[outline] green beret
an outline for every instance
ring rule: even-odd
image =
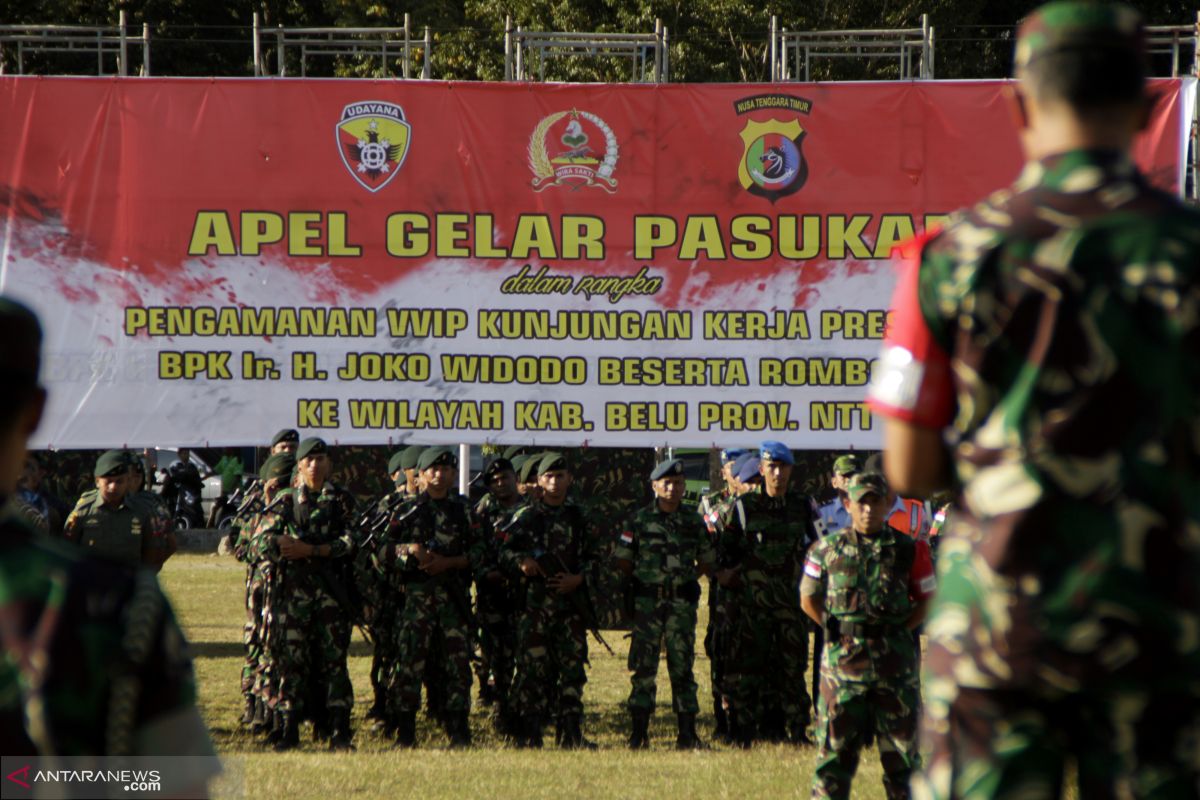
[[[567,461],[563,454],[555,452],[548,452],[542,456],[538,463],[537,474],[539,477],[548,472],[556,470],[570,470]]]
[[[129,470],[129,461],[126,455],[126,451],[120,450],[108,450],[97,459],[94,470],[94,477],[110,477]]]
[[[834,462],[833,467],[833,473],[840,476],[850,475],[861,471],[861,466],[857,456],[850,454],[839,456]]]
[[[514,445],[505,448],[501,454],[502,457],[511,461],[515,461],[515,458],[521,455],[526,455],[525,451],[526,447],[525,445]]]
[[[403,450],[401,453],[400,467],[405,470],[413,469],[417,468],[419,460],[421,454],[426,448],[420,445],[411,445]]]
[[[1112,52],[1123,52],[1146,59],[1146,39],[1140,15],[1127,5],[1067,0],[1043,5],[1022,21],[1018,30],[1014,66],[1018,70],[1047,54],[1076,50],[1096,50]]]
[[[858,502],[868,494],[875,494],[882,498],[886,498],[889,493],[887,482],[883,475],[878,472],[860,472],[851,477],[846,488],[847,493],[853,501]]]
[[[682,461],[678,459],[671,459],[659,463],[654,469],[651,474],[651,480],[656,481],[662,478],[676,476],[683,476],[684,470]]]
[[[303,440],[300,444],[295,454],[297,461],[301,460],[307,457],[328,453],[327,445],[324,440],[316,437],[312,437]]]
[[[535,480],[542,457],[541,454],[530,454],[522,457],[525,459],[520,469],[519,476],[520,483],[529,483]]]
[[[260,479],[264,481],[280,478],[290,478],[296,466],[296,457],[290,453],[278,453],[269,457],[260,468],[259,475]]]
[[[424,472],[425,470],[435,466],[442,465],[457,466],[457,457],[451,448],[447,447],[431,447],[424,450],[421,454],[417,464],[417,468],[419,472]]]
[[[388,461],[387,470],[388,476],[404,469],[403,463],[404,451],[398,451],[392,455]]]
[[[4,344],[0,349],[0,384],[9,387],[31,387],[37,385],[40,366],[40,349],[42,338],[42,331],[36,315],[24,305],[7,297],[0,297],[0,339]]]
[[[516,471],[512,462],[505,458],[501,457],[493,460],[484,468],[483,475],[485,480],[489,480],[495,475],[507,470]]]
[[[270,446],[273,447],[283,442],[299,443],[299,433],[294,429],[280,429],[270,441]]]

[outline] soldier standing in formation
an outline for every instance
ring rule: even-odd
[[[219,765],[195,702],[196,686],[186,641],[152,572],[136,568],[141,554],[132,550],[133,569],[35,532],[11,502],[26,455],[26,443],[41,421],[47,393],[39,384],[41,329],[36,317],[23,305],[0,297],[0,383],[5,387],[0,397],[0,599],[0,642],[6,657],[0,673],[0,752],[7,756],[207,756],[180,759],[163,779],[163,790],[176,796],[201,796]],[[96,469],[99,478],[117,474],[111,457]]]
[[[701,520],[681,508],[686,486],[682,461],[672,460],[659,463],[650,476],[656,500],[636,513],[620,537],[614,556],[619,570],[634,580],[635,604],[634,624],[627,665],[633,673],[631,693],[628,702],[633,725],[628,745],[635,750],[649,747],[649,722],[654,710],[660,649],[665,644],[673,707],[678,719],[677,748],[690,749],[703,747],[694,727],[698,708],[697,687],[693,671],[698,602],[701,594],[699,575],[711,575],[716,556]]]
[[[542,729],[548,714],[555,713],[562,733],[561,746],[569,749],[592,746],[582,735],[583,690],[586,683],[587,643],[587,589],[583,578],[596,559],[596,545],[581,509],[567,498],[572,478],[565,458],[559,453],[547,453],[536,463],[541,500],[518,510],[509,538],[501,547],[501,561],[512,573],[525,579],[523,610],[517,621],[517,668],[512,690],[514,711],[521,715],[518,746],[541,747]]]
[[[449,448],[434,447],[422,451],[417,468],[422,478],[423,491],[404,512],[389,537],[385,563],[400,572],[406,595],[396,632],[397,662],[390,689],[398,744],[406,748],[415,745],[415,723],[426,659],[432,655],[444,658],[444,725],[453,747],[470,746],[471,740],[468,724],[471,676],[470,661],[474,625],[470,609],[469,576],[478,571],[485,560],[484,547],[477,521],[466,499],[452,492],[457,480],[457,459]],[[430,652],[433,641],[441,643],[441,652]]]
[[[813,781],[814,798],[848,798],[862,747],[873,736],[878,745],[888,798],[908,798],[910,776],[917,762],[916,729],[920,698],[917,651],[911,632],[921,621],[936,584],[928,546],[890,527],[885,521],[890,507],[888,485],[879,473],[857,473],[845,486],[851,525],[816,542],[807,554],[800,594],[802,608],[826,633],[820,690],[819,751]]]
[[[902,493],[925,494],[952,483],[961,489],[938,546],[940,588],[931,608],[922,747],[927,756],[913,789],[921,798],[1057,795],[1072,764],[1083,796],[1196,797],[1200,779],[1200,653],[1196,633],[1200,610],[1200,505],[1200,408],[1199,213],[1148,182],[1130,159],[1134,137],[1149,119],[1147,36],[1136,11],[1124,5],[1058,1],[1035,10],[1019,27],[1015,57],[1015,109],[1027,164],[1016,184],[951,217],[942,230],[911,249],[910,269],[900,280],[870,402],[885,419],[886,469],[892,485]]]

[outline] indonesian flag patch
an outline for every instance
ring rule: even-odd
[[[821,578],[822,574],[822,567],[818,564],[811,560],[806,560],[804,570],[805,575],[817,579]]]
[[[620,540],[624,545],[631,545],[634,540],[634,534],[630,531],[627,530],[621,533]]]

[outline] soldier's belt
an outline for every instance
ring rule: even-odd
[[[700,589],[698,581],[693,580],[683,582],[679,584],[674,584],[669,582],[661,584],[640,584],[636,590],[636,596],[643,598],[647,598],[655,600],[674,599],[678,598],[690,602],[697,602],[700,595]]]
[[[849,622],[840,620],[835,617],[828,617],[825,627],[827,634],[834,637],[845,636],[861,638],[878,638],[905,630],[904,625],[900,623],[878,622]]]

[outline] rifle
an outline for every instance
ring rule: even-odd
[[[598,622],[587,593],[586,584],[582,584],[579,588],[573,592],[562,595],[580,616],[588,630],[593,636],[610,654],[615,656],[615,652],[603,637],[598,628]],[[556,574],[570,574],[570,571],[559,555],[553,552],[536,549],[530,554],[538,564],[544,575],[548,576]]]

